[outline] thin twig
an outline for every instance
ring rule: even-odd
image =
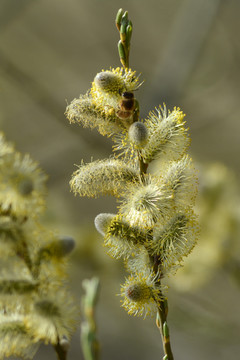
[[[167,328],[168,330],[167,321],[167,308],[168,308],[167,304],[167,300],[165,300],[161,302],[159,307],[158,308],[158,314],[156,323],[160,331],[161,336],[163,345],[164,353],[167,357],[167,360],[174,360],[173,354],[172,353],[170,341],[169,330],[166,331]]]

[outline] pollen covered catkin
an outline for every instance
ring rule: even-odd
[[[110,160],[94,161],[86,165],[82,164],[76,172],[74,172],[70,185],[72,190],[75,194],[79,194],[80,196],[97,197],[101,194],[104,195],[112,195],[117,197],[121,196],[122,193],[126,184],[131,183],[139,182],[139,176],[136,169],[132,167],[120,160],[116,159],[108,159]]]
[[[44,227],[41,223],[39,215],[43,213],[45,205],[46,189],[46,176],[37,163],[32,160],[29,155],[23,155],[15,151],[14,147],[6,141],[4,136],[0,132],[0,259],[1,263],[0,274],[0,303],[2,311],[0,315],[0,360],[10,356],[32,359],[41,342],[56,346],[64,337],[71,338],[71,334],[75,327],[75,320],[78,314],[77,307],[71,295],[65,286],[67,257],[74,248],[75,240],[69,236],[60,236]]]

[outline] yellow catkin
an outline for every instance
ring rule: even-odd
[[[123,189],[127,183],[135,183],[139,182],[139,177],[136,169],[132,168],[121,161],[116,159],[107,159],[109,160],[95,161],[85,165],[80,166],[78,170],[74,173],[72,178],[70,184],[72,191],[76,194],[78,193],[80,196],[97,197],[101,194],[102,195],[112,195],[117,197],[121,196]]]

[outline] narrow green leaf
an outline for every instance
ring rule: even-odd
[[[163,334],[165,338],[169,338],[169,330],[166,320],[163,325]]]
[[[121,40],[119,40],[118,45],[118,50],[120,59],[124,61],[124,63],[126,59],[125,52],[123,44]]]
[[[123,10],[124,9],[120,8],[117,13],[115,21],[117,27],[120,32],[120,30],[122,17],[123,15]]]
[[[130,42],[132,34],[132,26],[130,25],[128,25],[126,29],[126,46],[128,47],[130,46]]]

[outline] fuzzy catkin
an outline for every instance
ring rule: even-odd
[[[148,142],[142,151],[142,156],[145,162],[149,163],[153,160],[160,158],[160,157],[166,159],[167,161],[176,160],[180,159],[186,151],[190,144],[190,139],[187,132],[188,129],[184,128],[185,121],[183,121],[184,115],[180,109],[176,108],[171,112],[168,112],[165,106],[155,112],[151,111],[145,123],[149,133],[149,138]]]
[[[14,147],[6,142],[4,136],[0,133],[0,260],[1,264],[0,271],[0,306],[2,310],[0,317],[0,359],[10,356],[15,356],[23,358],[32,358],[37,350],[41,342],[48,343],[55,345],[60,341],[63,335],[70,337],[71,333],[75,327],[74,321],[77,315],[77,308],[63,281],[66,276],[65,266],[67,255],[73,250],[74,240],[70,237],[62,237],[44,228],[39,219],[39,214],[44,208],[46,192],[45,182],[47,178],[36,162],[32,161],[29,155],[23,155],[15,151]],[[58,309],[53,317],[51,312],[39,313],[37,304],[42,304],[50,301],[52,307]]]
[[[139,176],[136,170],[123,162],[119,160],[113,159],[108,159],[110,160],[95,161],[86,165],[82,165],[73,175],[72,179],[70,182],[71,190],[76,194],[78,193],[80,196],[97,197],[101,194],[104,195],[112,195],[118,197],[122,194],[123,190],[127,183],[139,183]]]

